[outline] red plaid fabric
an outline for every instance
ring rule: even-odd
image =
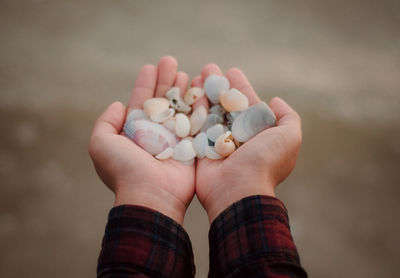
[[[209,232],[210,252],[210,278],[237,277],[308,277],[300,264],[300,260],[289,229],[287,211],[283,204],[276,198],[265,196],[253,196],[241,200],[228,208],[213,221]],[[187,234],[182,227],[171,219],[158,212],[144,207],[126,205],[113,208],[110,212],[102,247],[98,262],[97,275],[101,277],[194,277],[195,273],[191,243]]]

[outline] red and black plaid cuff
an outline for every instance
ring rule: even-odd
[[[139,206],[127,205],[112,208],[110,212],[102,245],[102,249],[98,260],[97,277],[194,277],[195,271],[192,248],[190,240],[183,227],[168,217],[158,212],[151,209]]]
[[[233,204],[219,215],[212,223],[209,234],[210,250],[210,268],[209,277],[247,277],[282,277],[307,277],[307,275],[301,266],[299,257],[291,235],[287,211],[283,203],[274,197],[257,195],[245,198]]]

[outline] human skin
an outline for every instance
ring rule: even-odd
[[[264,195],[275,196],[275,188],[291,173],[295,166],[298,154],[302,141],[301,121],[299,115],[282,99],[276,97],[271,100],[269,104],[277,119],[277,125],[261,132],[242,145],[224,160],[211,160],[206,158],[198,160],[196,168],[196,195],[207,212],[210,223],[227,207],[243,198],[254,195]],[[248,97],[250,105],[262,102],[243,73],[238,68],[232,68],[225,75],[229,80],[232,88],[238,89]],[[219,67],[214,64],[208,64],[203,69],[201,75],[192,79],[192,86],[201,86],[209,74],[223,75]]]
[[[142,108],[143,103],[150,98],[164,96],[168,89],[173,86],[179,87],[185,93],[189,80],[187,74],[182,72],[177,72],[177,62],[173,57],[167,56],[161,58],[157,66],[151,65],[144,65],[138,76],[127,107],[119,102],[112,103],[95,123],[89,143],[89,152],[98,174],[102,180],[115,194],[115,201],[114,206],[123,205],[138,205],[150,208],[160,212],[170,217],[182,225],[186,210],[195,193],[195,170],[194,165],[186,165],[172,159],[162,161],[158,160],[135,144],[122,133],[124,122],[129,111],[136,108]]]

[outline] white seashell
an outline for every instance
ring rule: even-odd
[[[247,96],[243,94],[243,93],[236,89],[233,88],[228,91],[222,91],[219,96],[219,99],[221,104],[224,108],[225,110],[229,112],[236,111],[242,111],[248,108],[248,104],[249,104]]]
[[[166,94],[167,99],[170,101],[171,106],[177,110],[179,112],[181,112],[187,114],[191,111],[191,107],[184,102],[181,97],[179,87],[172,87]]]
[[[206,120],[201,129],[202,132],[206,132],[208,128],[217,124],[222,124],[224,121],[223,117],[219,116],[221,115],[213,114],[208,114]]]
[[[163,151],[155,156],[155,158],[156,158],[160,160],[165,160],[169,158],[173,155],[173,149],[170,147],[167,148]]]
[[[188,117],[185,114],[181,113],[177,113],[175,119],[176,117],[176,131],[175,131],[177,136],[182,138],[188,136],[190,132],[190,121]]]
[[[177,118],[173,117],[169,119],[163,123],[163,127],[164,126],[168,129],[174,133],[176,132],[176,119]]]
[[[194,148],[197,154],[197,157],[200,158],[204,158],[205,154],[205,150],[208,145],[208,138],[206,134],[207,133],[201,132],[199,133],[198,133],[192,142]]]
[[[187,140],[182,140],[175,146],[173,156],[172,156],[175,160],[182,161],[189,161],[196,157],[196,153],[194,149],[191,141]]]
[[[162,123],[173,117],[174,113],[175,115],[175,111],[173,108],[169,108],[157,114],[149,116],[151,120],[158,123]]]
[[[147,115],[145,114],[143,110],[139,109],[133,109],[128,115],[126,121],[141,119],[148,119]]]
[[[206,108],[202,105],[198,106],[193,112],[190,117],[190,122],[191,126],[190,135],[195,135],[201,128],[205,122],[207,118],[207,113]]]
[[[219,95],[221,91],[228,91],[230,87],[229,81],[226,77],[222,76],[213,75],[209,75],[206,79],[204,83],[204,90],[207,96],[211,103],[216,104],[219,102]]]
[[[152,122],[149,120],[132,120],[126,122],[124,126],[124,131],[126,135],[130,139],[143,149],[153,155],[157,155],[169,147],[173,147],[178,143],[178,138],[170,131],[163,126],[159,124]]]
[[[210,159],[215,160],[222,159],[223,157],[215,151],[215,148],[211,146],[207,146],[205,150],[205,156]]]
[[[245,142],[255,135],[263,130],[271,127],[276,124],[276,118],[273,112],[265,102],[261,102],[250,107],[244,111],[239,114],[233,122],[232,127],[232,134],[235,139],[240,142]]]
[[[207,129],[206,133],[208,138],[209,139],[213,142],[215,142],[218,137],[223,134],[228,130],[227,127],[221,124],[217,124]]]
[[[157,114],[165,110],[169,107],[170,103],[166,98],[151,98],[147,100],[146,100],[143,105],[143,109],[146,115],[149,116]]]
[[[192,87],[185,93],[184,97],[184,101],[187,105],[191,105],[194,103],[203,96],[204,96],[204,91],[202,88],[196,87]]]
[[[212,114],[216,114],[222,117],[224,117],[227,112],[221,105],[217,104],[213,106],[209,109],[209,113]]]
[[[235,151],[236,147],[234,142],[233,141],[233,136],[232,136],[230,131],[228,131],[224,134],[220,135],[217,139],[215,143],[215,151],[222,156],[226,157],[228,156]]]

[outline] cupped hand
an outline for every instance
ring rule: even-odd
[[[275,187],[291,173],[295,165],[302,140],[301,123],[299,115],[285,102],[279,98],[272,98],[270,106],[277,118],[277,126],[265,130],[255,136],[241,146],[230,156],[223,160],[212,160],[205,158],[197,162],[196,175],[196,195],[206,210],[211,223],[219,213],[235,202],[245,197],[256,195],[264,195],[275,196]],[[226,73],[232,88],[236,88],[245,94],[249,100],[249,106],[261,101],[244,74],[239,69],[233,68]],[[202,75],[193,79],[192,86],[201,86],[206,77],[211,74],[222,75],[221,69],[214,64],[207,64],[202,71]]]
[[[148,98],[164,96],[168,89],[173,86],[180,87],[181,91],[185,93],[188,83],[188,75],[182,72],[177,72],[177,61],[172,57],[167,56],[160,59],[157,67],[153,65],[145,65],[141,70],[138,76],[132,93],[127,108],[121,102],[116,102],[109,106],[96,122],[89,143],[89,151],[98,174],[103,181],[116,195],[114,206],[125,204],[141,205],[158,211],[170,217],[182,225],[185,212],[195,192],[195,172],[194,165],[186,165],[180,162],[170,159],[163,161],[158,160],[135,144],[121,133],[126,117],[130,110],[138,108],[142,109],[143,104]]]

